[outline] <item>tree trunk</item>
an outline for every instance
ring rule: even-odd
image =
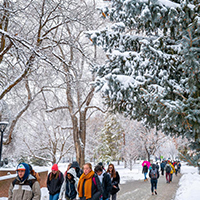
[[[150,163],[150,154],[151,153],[147,152],[148,160]]]
[[[127,161],[125,159],[124,164],[124,168],[127,168]]]
[[[84,165],[85,161],[85,152],[86,134],[86,123],[85,112],[83,111],[81,112],[80,110],[80,122],[78,125],[78,120],[76,116],[74,116],[72,120],[73,122],[73,132],[76,155],[76,160],[79,164],[81,168]]]
[[[130,159],[130,169],[132,172],[132,159]]]

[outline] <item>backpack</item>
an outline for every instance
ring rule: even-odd
[[[170,173],[171,171],[171,170],[170,166],[167,166],[166,169],[166,173]]]
[[[93,181],[96,188],[97,190],[97,185],[95,177],[93,175],[92,180]]]
[[[31,188],[31,190],[33,185],[35,181],[35,180],[28,180],[29,185]],[[14,180],[13,180],[12,184],[14,188],[14,185],[19,181],[16,179]]]
[[[59,172],[59,179],[61,182],[61,172]],[[50,172],[49,177],[51,176],[52,172]]]
[[[157,168],[153,169],[155,170],[151,169],[151,174],[150,172],[151,175],[152,180],[153,179],[157,179],[158,175],[157,170]]]

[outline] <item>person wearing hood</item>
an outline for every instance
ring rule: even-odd
[[[153,163],[152,168],[149,173],[149,177],[151,178],[151,190],[153,196],[154,194],[154,190],[156,195],[157,195],[157,181],[159,177],[159,172],[155,164],[154,165]]]
[[[83,171],[80,167],[77,161],[73,161],[71,165],[71,168],[74,168],[76,172],[77,177],[80,178],[81,174],[82,176]]]
[[[97,165],[94,170],[96,174],[97,174],[100,181],[102,185],[103,190],[103,194],[101,198],[99,199],[102,200],[109,200],[110,198],[110,192],[112,188],[111,178],[110,178],[109,174],[106,173],[103,169],[101,165]]]
[[[41,195],[39,182],[36,179],[36,178],[31,175],[29,169],[29,165],[25,163],[20,163],[17,167],[16,172],[17,170],[17,175],[16,179],[12,182],[9,188],[8,200],[40,200],[40,197]]]
[[[60,191],[59,200],[62,200],[63,195],[67,200],[75,200],[77,195],[77,187],[79,179],[76,175],[76,172],[74,168],[71,168],[68,170],[63,183]]]
[[[106,171],[106,170],[102,162],[99,162],[98,165],[100,165],[102,168],[105,173]]]
[[[49,200],[58,200],[60,191],[64,180],[64,175],[63,177],[62,171],[61,173],[59,169],[58,171],[58,165],[56,164],[55,163],[52,167],[52,172],[49,173],[47,180],[47,187],[49,191]]]

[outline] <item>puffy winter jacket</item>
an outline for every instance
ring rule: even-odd
[[[41,195],[39,182],[31,175],[29,175],[27,179],[22,182],[20,181],[18,177],[11,183],[9,190],[9,195],[8,200],[40,200],[40,197]]]
[[[50,196],[51,195],[54,195],[58,193],[60,193],[60,191],[62,184],[64,180],[64,177],[62,173],[63,172],[57,171],[58,175],[57,177],[57,174],[53,174],[51,173],[53,172],[49,173],[47,180],[47,187],[49,191]],[[50,177],[52,176],[52,178],[50,181]]]

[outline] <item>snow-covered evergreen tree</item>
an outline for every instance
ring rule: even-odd
[[[121,126],[119,122],[117,121],[116,116],[109,114],[106,118],[105,125],[104,123],[104,127],[101,131],[100,138],[100,144],[98,150],[98,160],[101,161],[105,162],[109,162],[113,160],[119,160],[121,156],[122,151],[121,153],[123,142],[123,133],[124,131]]]
[[[163,131],[167,134],[186,137],[192,141],[196,150],[199,151],[200,147],[200,92],[200,60],[199,56],[200,48],[200,5],[199,1],[191,0],[139,0],[113,0],[111,8],[102,9],[102,14],[105,18],[109,18],[113,23],[110,29],[105,27],[105,30],[88,32],[88,36],[93,43],[102,46],[107,54],[107,60],[105,64],[96,68],[97,75],[96,84],[97,88],[102,90],[107,103],[113,110],[121,112],[132,118],[139,120],[145,119],[146,123],[151,127],[155,126]]]

